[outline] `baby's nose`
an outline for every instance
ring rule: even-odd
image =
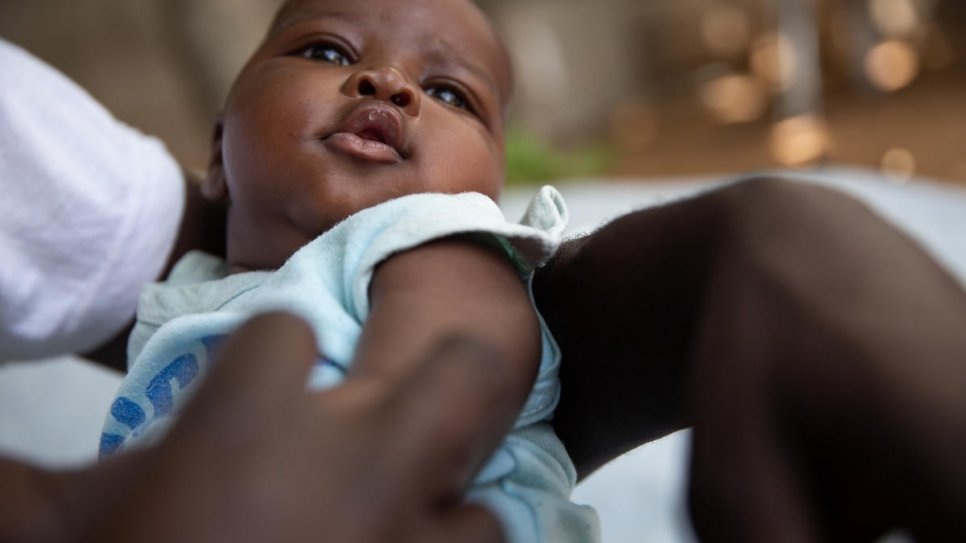
[[[346,83],[345,94],[358,97],[367,96],[377,100],[388,102],[394,104],[408,114],[414,116],[418,114],[420,97],[417,90],[398,69],[391,66],[361,70],[352,75]]]

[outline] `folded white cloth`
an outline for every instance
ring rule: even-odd
[[[22,49],[0,40],[0,192],[0,348],[0,360],[32,358],[91,349],[117,333],[132,317],[141,286],[159,277],[175,239],[184,203],[184,180],[180,169],[159,141],[145,136],[116,120],[80,87]]]

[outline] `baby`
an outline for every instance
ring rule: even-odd
[[[334,387],[348,375],[372,381],[374,387],[414,374],[420,355],[447,333],[475,335],[504,354],[492,371],[521,410],[513,431],[478,475],[468,497],[489,507],[499,519],[510,542],[598,540],[595,512],[567,500],[576,478],[574,467],[548,422],[559,397],[559,350],[534,309],[527,290],[533,271],[555,253],[567,217],[558,193],[546,187],[535,198],[521,224],[507,223],[494,202],[502,186],[504,118],[512,84],[507,56],[484,15],[468,0],[368,0],[293,0],[282,6],[265,40],[237,77],[214,135],[211,164],[202,189],[208,198],[229,200],[226,260],[191,252],[176,265],[167,282],[150,287],[142,294],[136,326],[129,343],[129,372],[110,411],[101,440],[101,454],[109,454],[155,440],[190,395],[212,361],[220,339],[253,314],[278,309],[294,312],[312,324],[321,351],[309,387]]]

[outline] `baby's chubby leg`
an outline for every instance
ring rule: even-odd
[[[750,541],[783,539],[797,529],[802,540],[829,535],[869,534],[895,524],[910,526],[922,536],[930,534],[918,521],[932,518],[933,536],[951,532],[956,511],[966,507],[966,471],[956,459],[966,454],[966,298],[962,288],[910,241],[851,198],[813,185],[754,178],[689,200],[628,215],[567,246],[535,280],[536,299],[563,351],[563,397],[554,423],[583,476],[632,446],[694,423],[692,502],[700,534],[706,538],[740,536]],[[846,520],[827,513],[846,510]]]

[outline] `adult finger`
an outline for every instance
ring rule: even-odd
[[[501,526],[491,511],[479,505],[469,504],[451,508],[432,520],[425,528],[424,533],[419,536],[417,540],[424,543],[450,543],[456,541],[463,543],[502,543],[506,540]]]
[[[482,463],[497,446],[511,427],[520,409],[519,400],[514,400],[508,377],[498,370],[501,355],[495,349],[474,339],[462,336],[453,336],[444,339],[435,346],[409,378],[393,391],[388,401],[394,422],[392,426],[396,431],[394,460],[400,462],[401,471],[417,485],[436,489],[439,493],[459,493]]]

